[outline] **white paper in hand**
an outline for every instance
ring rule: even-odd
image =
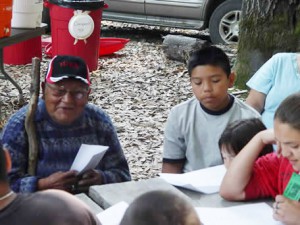
[[[74,170],[78,171],[79,175],[85,172],[90,169],[94,169],[98,164],[103,157],[106,152],[108,148],[108,146],[82,144],[76,156],[70,169],[70,170]]]

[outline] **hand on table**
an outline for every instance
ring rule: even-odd
[[[282,195],[277,195],[273,204],[273,212],[274,210],[273,217],[274,219],[283,222],[284,224],[291,225],[295,225],[299,224],[300,218],[300,202],[293,200],[287,198]]]
[[[70,192],[71,192],[72,188],[76,184],[78,179],[77,176],[77,172],[73,170],[65,172],[62,172],[60,171],[52,174],[49,176],[45,178],[39,179],[38,184],[38,190],[53,189],[57,189],[64,190]]]
[[[88,191],[88,188],[93,185],[99,185],[103,183],[102,179],[102,175],[96,170],[88,170],[80,176],[77,185],[77,190],[81,192],[85,192]]]

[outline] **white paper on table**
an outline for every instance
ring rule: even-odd
[[[108,148],[108,146],[94,145],[82,144],[76,156],[70,169],[71,170],[75,170],[79,172],[79,174],[81,174],[90,169],[94,169],[98,164],[103,157],[106,152]]]
[[[100,221],[102,225],[119,225],[127,208],[128,208],[128,203],[122,201],[101,212],[97,214],[97,217]]]
[[[175,186],[183,187],[192,190],[200,192],[207,194],[210,194],[219,192],[219,189],[223,178],[226,172],[226,169],[224,165],[218,165],[220,166],[216,166],[202,169],[194,171],[181,174],[161,173],[159,174],[161,178],[162,178],[167,182]]]
[[[274,220],[272,216],[273,214],[273,210],[268,204],[264,203],[256,203],[250,204],[229,207],[219,208],[197,207],[195,208],[199,217],[201,221],[204,225],[221,225],[219,224],[226,225],[283,225],[283,223]]]

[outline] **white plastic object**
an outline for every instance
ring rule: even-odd
[[[93,33],[94,29],[94,22],[91,16],[90,16],[86,13],[87,12],[83,13],[79,10],[76,11],[78,12],[74,12],[74,16],[70,19],[68,26],[69,34],[70,32],[71,36],[75,38],[75,40],[84,40],[88,38]]]
[[[12,17],[11,26],[15,28],[34,28],[39,27],[41,26],[42,18],[43,4],[43,0],[13,0],[13,13]]]

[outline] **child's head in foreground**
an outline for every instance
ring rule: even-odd
[[[279,154],[288,159],[295,170],[300,171],[300,93],[298,92],[291,95],[286,98],[279,106],[275,113],[274,118],[274,133],[277,144]]]
[[[225,167],[228,168],[232,160],[244,147],[257,133],[267,128],[265,126],[260,119],[256,118],[251,118],[249,119],[245,119],[239,120],[229,123],[221,135],[219,142],[219,146]],[[260,154],[259,157],[266,154],[273,152],[273,148],[272,145],[266,145]]]
[[[231,72],[230,63],[229,59],[223,50],[217,47],[213,46],[209,46],[196,51],[192,54],[189,60],[188,65],[188,70],[193,91],[194,94],[203,106],[209,110],[214,111],[219,111],[227,107],[230,101],[228,93],[228,88],[232,87],[234,83],[235,75]]]
[[[151,191],[137,197],[129,206],[126,211],[121,221],[120,225],[202,225],[195,210],[193,206],[188,201],[177,195],[169,191]]]

